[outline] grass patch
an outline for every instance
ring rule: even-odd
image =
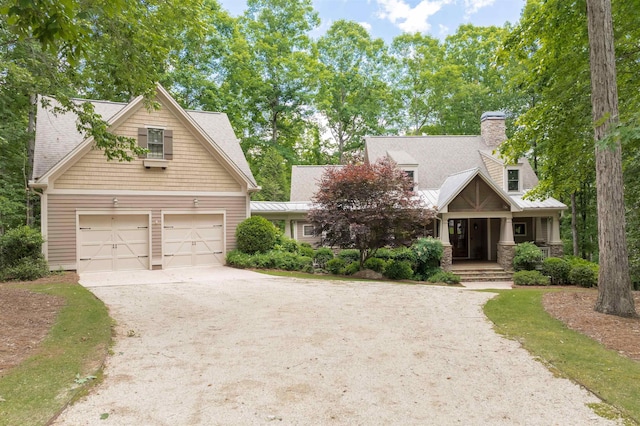
[[[57,316],[55,323],[36,354],[10,370],[0,380],[0,425],[44,425],[73,399],[77,397],[101,377],[100,371],[111,341],[111,320],[104,304],[86,289],[78,284],[49,284],[25,285],[21,287],[34,291],[46,293],[63,297],[67,302]],[[89,378],[96,375],[96,379]]]
[[[638,424],[640,416],[640,363],[634,361],[606,348],[597,342],[582,334],[569,329],[560,321],[550,316],[542,307],[542,295],[549,290],[533,289],[516,289],[507,291],[498,291],[498,296],[488,301],[484,308],[484,312],[495,325],[496,331],[511,339],[519,341],[525,349],[538,358],[557,374],[584,386],[604,401],[619,410],[624,415],[627,424]],[[601,407],[596,411],[603,412]]]

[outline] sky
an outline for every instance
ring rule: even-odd
[[[314,9],[318,12],[321,20],[321,26],[312,33],[312,37],[320,37],[336,20],[343,19],[357,22],[364,26],[375,39],[379,37],[389,42],[396,36],[406,32],[412,33],[419,32],[443,39],[448,35],[453,34],[460,25],[468,23],[478,26],[502,25],[506,22],[517,23],[526,0],[313,0]],[[219,0],[223,7],[234,16],[242,14],[247,5],[245,0]]]

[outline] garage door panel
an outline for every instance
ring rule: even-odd
[[[166,214],[164,220],[163,252],[165,268],[222,264],[224,262],[223,255],[223,216],[218,214]]]
[[[148,215],[79,215],[79,251],[78,270],[82,272],[96,271],[127,270],[133,270],[148,269],[149,263],[149,232]]]

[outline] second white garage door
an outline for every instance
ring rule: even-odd
[[[164,219],[163,242],[163,252],[164,268],[211,265],[220,265],[224,263],[224,243],[223,239],[224,227],[224,216],[220,214],[165,214]]]

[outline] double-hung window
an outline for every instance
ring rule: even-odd
[[[164,159],[164,130],[156,128],[147,128],[147,147],[149,151],[147,154],[147,158],[154,159]]]
[[[520,189],[520,181],[519,170],[517,169],[508,169],[507,172],[507,188],[509,192],[518,192]]]

